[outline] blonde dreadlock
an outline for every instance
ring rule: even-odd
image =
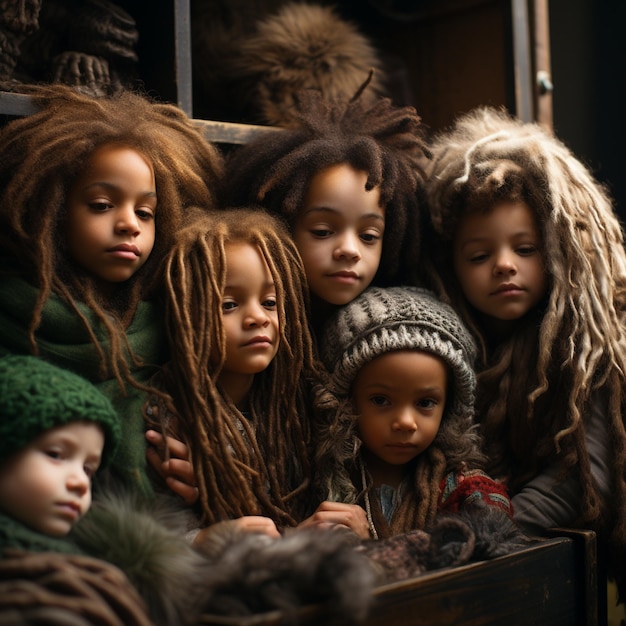
[[[266,515],[280,525],[295,525],[309,513],[307,498],[310,480],[310,416],[324,375],[314,356],[314,347],[307,323],[308,291],[302,261],[283,224],[261,210],[240,208],[221,211],[202,217],[181,232],[165,263],[166,315],[168,335],[171,347],[171,361],[164,371],[164,385],[171,394],[178,418],[174,428],[188,445],[200,494],[203,522],[208,524],[245,515]],[[250,419],[245,419],[231,401],[221,393],[216,381],[225,359],[225,335],[222,324],[222,304],[226,275],[225,246],[230,243],[246,243],[257,247],[267,263],[276,286],[280,331],[280,344],[277,354],[266,370],[255,375],[250,395]]]
[[[110,368],[119,383],[132,377],[124,353],[130,349],[124,340],[123,328],[132,320],[139,302],[149,296],[156,280],[155,269],[164,253],[171,245],[173,235],[182,223],[190,206],[212,206],[223,168],[221,156],[203,137],[181,110],[172,105],[156,103],[139,94],[124,91],[111,97],[94,98],[64,85],[32,86],[20,88],[32,96],[38,112],[7,124],[0,133],[0,247],[3,259],[3,271],[20,274],[40,289],[28,330],[32,353],[38,354],[36,334],[44,306],[52,291],[60,295],[80,318],[100,356],[102,378],[108,377]],[[68,191],[91,155],[99,146],[112,143],[135,149],[146,157],[154,169],[158,198],[155,245],[149,259],[139,273],[121,286],[112,301],[103,302],[90,277],[73,263],[65,252],[64,221]],[[78,302],[86,305],[106,329],[110,340],[110,354],[106,354],[87,318],[79,307]]]
[[[605,511],[592,481],[583,418],[600,390],[606,395],[608,437],[611,442],[613,537],[622,555],[626,554],[626,433],[623,425],[626,412],[626,257],[622,230],[607,191],[563,143],[535,124],[523,124],[502,111],[481,107],[459,118],[452,128],[436,137],[432,145],[434,156],[427,190],[433,226],[438,236],[431,252],[440,273],[439,289],[457,284],[452,269],[451,245],[459,219],[469,211],[486,211],[501,201],[524,201],[532,208],[543,237],[544,261],[551,283],[546,301],[507,340],[490,353],[489,337],[478,327],[458,289],[450,289],[450,297],[482,346],[478,411],[494,468],[509,475],[514,492],[554,457],[560,457],[564,471],[576,466],[582,488],[582,523],[600,527]]]

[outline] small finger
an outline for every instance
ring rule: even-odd
[[[188,460],[189,455],[189,451],[187,445],[180,441],[172,437],[166,437],[165,441],[168,448],[170,452],[170,456],[176,457],[180,459]]]
[[[169,475],[166,479],[166,483],[172,492],[181,497],[186,505],[193,505],[199,500],[199,491],[197,487],[187,484],[176,479]]]

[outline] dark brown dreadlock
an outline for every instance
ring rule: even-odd
[[[35,334],[41,322],[42,310],[52,291],[64,298],[82,321],[100,355],[103,378],[109,366],[120,384],[123,378],[130,379],[129,367],[124,356],[123,328],[132,320],[139,301],[149,296],[156,280],[156,268],[164,254],[171,246],[173,235],[184,221],[189,206],[212,206],[222,172],[222,160],[215,148],[208,143],[181,110],[173,105],[155,103],[140,94],[123,92],[109,98],[93,98],[64,85],[32,86],[22,86],[22,91],[30,94],[39,110],[35,114],[9,122],[0,133],[0,245],[3,261],[3,271],[19,274],[40,289],[28,330],[33,354],[38,352]],[[93,152],[102,145],[112,143],[135,149],[146,157],[154,169],[158,199],[155,243],[151,256],[137,275],[122,285],[112,301],[104,302],[88,275],[74,264],[65,251],[64,222],[67,195],[73,181],[81,172]],[[87,319],[79,309],[78,302],[85,304],[109,332],[111,355],[106,355]]]
[[[495,474],[507,474],[514,493],[547,464],[559,458],[563,469],[574,471],[580,477],[582,518],[579,523],[601,528],[606,506],[612,507],[612,536],[623,560],[626,550],[626,259],[623,234],[608,193],[563,143],[535,124],[524,124],[501,111],[481,107],[459,118],[452,128],[440,134],[433,143],[434,160],[428,186],[433,227],[438,235],[432,253],[440,270],[442,291],[447,292],[482,346],[477,410]],[[501,201],[525,201],[533,211],[542,234],[544,261],[551,283],[545,303],[519,323],[512,336],[495,346],[490,344],[487,329],[481,328],[464,300],[452,270],[451,245],[460,218],[469,211],[487,211]],[[598,399],[602,399],[610,444],[607,462],[612,471],[612,494],[610,503],[602,502],[593,482],[585,439],[585,419]]]
[[[277,131],[236,150],[227,161],[227,189],[226,203],[238,205],[259,203],[272,212],[284,217],[292,229],[297,218],[312,177],[321,170],[337,164],[347,163],[356,169],[367,173],[366,190],[380,186],[380,201],[385,210],[385,229],[381,262],[374,284],[403,284],[414,279],[413,274],[418,271],[421,227],[420,216],[424,163],[431,155],[425,143],[420,118],[413,107],[395,107],[389,99],[381,98],[372,106],[367,107],[359,96],[366,87],[367,82],[352,100],[329,103],[315,90],[301,91],[297,100],[297,128]]]
[[[166,315],[168,336],[171,348],[171,361],[164,369],[164,386],[171,394],[178,419],[172,430],[188,444],[200,494],[203,522],[208,524],[246,515],[266,515],[280,525],[294,525],[310,513],[307,500],[310,480],[310,418],[323,389],[324,370],[314,358],[314,346],[307,324],[308,290],[302,262],[287,230],[280,220],[259,209],[230,209],[203,216],[181,232],[165,263]],[[277,354],[266,370],[255,375],[249,398],[250,415],[248,420],[220,390],[217,381],[225,359],[225,333],[222,323],[222,301],[226,277],[225,245],[234,242],[256,245],[267,263],[276,286],[280,329],[280,344]]]

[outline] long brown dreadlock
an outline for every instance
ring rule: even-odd
[[[626,337],[626,258],[623,234],[608,192],[562,142],[535,124],[523,124],[502,111],[482,107],[460,117],[452,128],[442,133],[433,141],[434,160],[427,189],[433,226],[438,236],[431,251],[441,276],[440,289],[448,294],[481,344],[478,412],[495,473],[508,474],[514,492],[552,460],[560,458],[564,471],[574,469],[580,476],[582,516],[580,523],[601,527],[606,505],[612,506],[612,537],[622,559],[626,553]],[[503,200],[524,200],[534,212],[543,238],[544,261],[551,283],[548,296],[535,313],[530,313],[507,340],[494,347],[464,301],[452,270],[451,245],[460,218],[468,212],[489,209]],[[594,487],[586,445],[584,417],[599,397],[605,402],[613,485],[611,503],[602,502]]]
[[[366,105],[360,97],[367,85],[367,81],[349,102],[341,101],[327,102],[317,90],[300,91],[296,100],[297,123],[295,128],[269,134],[234,151],[227,160],[227,190],[225,203],[239,205],[259,203],[272,212],[284,217],[292,229],[297,219],[311,180],[316,173],[333,165],[347,163],[355,169],[367,173],[366,190],[380,186],[380,202],[385,208],[385,229],[381,262],[374,284],[403,284],[413,280],[419,261],[424,164],[430,156],[420,119],[413,107],[395,107],[388,98],[381,98],[373,105]]]
[[[246,515],[266,515],[280,525],[292,526],[309,514],[308,491],[311,477],[310,456],[310,419],[318,395],[323,393],[324,370],[315,359],[313,342],[307,325],[308,290],[302,262],[284,224],[277,218],[257,209],[240,208],[220,211],[202,217],[181,232],[164,265],[167,331],[171,349],[171,360],[163,372],[164,386],[171,395],[178,418],[172,430],[188,444],[200,494],[203,522],[208,524]],[[217,381],[225,359],[225,333],[222,323],[222,301],[226,277],[225,246],[230,243],[247,243],[257,247],[267,263],[276,287],[280,329],[280,344],[277,354],[266,370],[255,375],[249,398],[250,415],[247,419],[221,391]]]
[[[100,355],[102,376],[107,377],[109,368],[121,384],[124,377],[130,380],[129,366],[125,357],[124,327],[132,320],[139,302],[149,296],[156,283],[156,269],[164,253],[170,248],[173,236],[184,220],[189,206],[212,206],[222,172],[222,160],[217,150],[206,141],[182,111],[173,105],[157,103],[137,93],[123,92],[111,97],[94,98],[64,85],[32,86],[20,88],[32,96],[39,111],[29,116],[11,121],[0,131],[0,245],[3,261],[3,271],[19,274],[40,289],[28,330],[33,354],[38,352],[36,335],[44,306],[52,291],[61,296],[81,319]],[[103,301],[89,276],[74,264],[65,251],[64,220],[68,191],[93,152],[101,146],[112,143],[135,149],[146,157],[154,169],[158,198],[155,245],[150,257],[138,274],[122,285],[112,301]],[[78,302],[85,304],[108,331],[111,355],[106,354],[84,314],[79,309]]]

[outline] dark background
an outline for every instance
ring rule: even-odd
[[[400,104],[414,104],[425,124],[435,131],[449,124],[456,115],[480,104],[505,105],[512,113],[516,112],[511,6],[510,0],[318,0],[335,6],[343,17],[352,21],[367,35],[393,69],[395,85],[394,99]],[[624,119],[624,79],[626,75],[626,0],[548,0],[551,76],[554,87],[552,102],[554,131],[611,191],[620,217],[626,223],[626,192],[622,167],[626,133]],[[148,91],[168,101],[179,102],[175,66],[174,11],[184,0],[160,0],[150,3],[139,0],[116,0],[136,21],[140,37],[137,49],[141,82]],[[234,2],[257,15],[265,0],[221,0],[226,3]],[[528,0],[529,14],[536,0]],[[210,0],[190,0],[191,4]]]

